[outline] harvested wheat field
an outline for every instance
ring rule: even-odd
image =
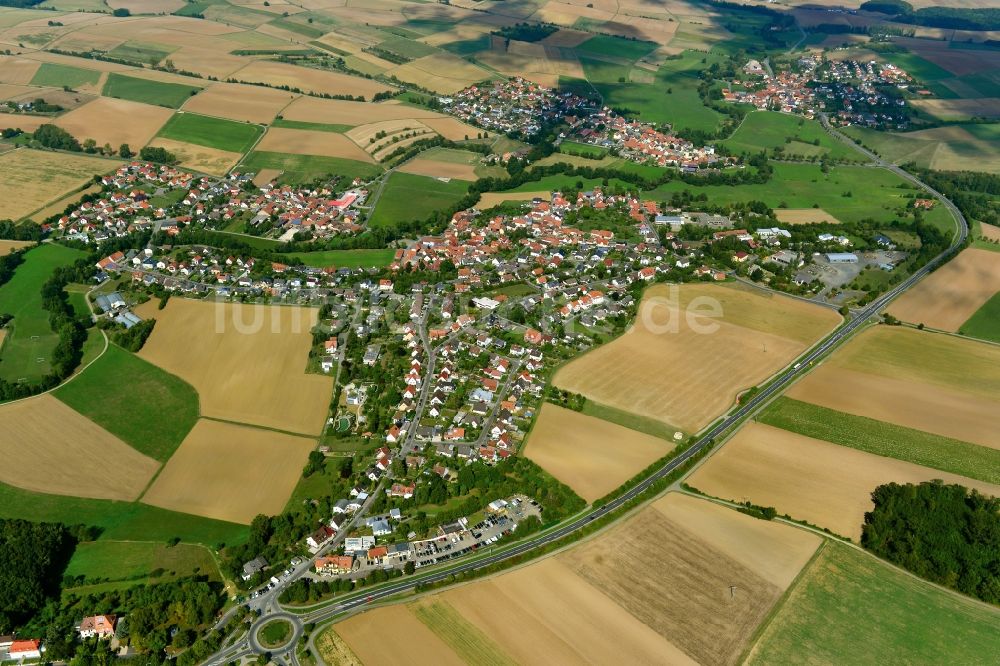
[[[491,192],[483,193],[480,197],[477,207],[481,209],[485,209],[502,204],[507,201],[530,201],[536,198],[549,202],[551,195],[549,191],[537,191],[535,192]]]
[[[357,126],[383,121],[434,118],[446,118],[440,114],[432,111],[407,106],[381,103],[358,102],[341,100],[332,100],[303,96],[291,103],[281,115],[288,120]]]
[[[2,56],[0,59],[0,83],[9,84],[25,85],[30,83],[40,66],[38,61],[16,56]]]
[[[992,241],[1000,242],[1000,227],[985,223],[981,223],[981,233],[983,238]]]
[[[0,468],[0,481],[29,491],[80,497],[129,501],[136,499],[159,468],[159,462],[141,454],[102,428],[51,396],[47,394],[0,406],[0,448],[4,463]]]
[[[427,126],[448,140],[459,141],[469,138],[476,137],[482,130],[452,117],[421,117],[421,121]]]
[[[408,162],[397,170],[405,173],[440,178],[451,178],[471,181],[475,181],[478,177],[475,172],[475,166],[470,164],[464,164],[427,159],[419,157]]]
[[[425,133],[430,131],[428,127],[420,121],[410,118],[394,120],[373,122],[357,126],[347,131],[345,135],[365,150],[373,151],[384,143],[391,140],[393,136],[416,132]],[[379,133],[384,133],[384,137],[376,138]]]
[[[376,93],[393,90],[390,86],[371,80],[330,71],[321,70],[275,62],[259,60],[234,73],[233,77],[242,81],[265,83],[272,85],[286,85],[309,92],[342,95],[346,94],[362,96],[370,100]]]
[[[372,157],[344,135],[332,132],[271,127],[257,146],[257,150],[295,154],[331,156],[372,163]]]
[[[162,147],[175,155],[179,161],[180,166],[197,171],[217,176],[225,175],[242,157],[241,153],[217,149],[190,143],[161,138],[155,138],[149,145],[153,147]]]
[[[0,256],[6,256],[15,250],[34,245],[34,241],[0,240]]]
[[[732,405],[738,393],[763,381],[787,365],[841,321],[836,312],[786,297],[762,292],[744,286],[688,284],[679,286],[657,285],[646,291],[635,324],[621,337],[582,356],[557,371],[553,383],[560,388],[583,395],[599,403],[666,422],[690,433],[700,430]]]
[[[488,70],[478,67],[459,57],[449,53],[436,53],[406,63],[387,71],[387,74],[395,76],[401,80],[441,93],[454,93],[478,81],[490,78],[491,74]]]
[[[737,501],[748,500],[758,505],[775,507],[779,513],[809,522],[855,540],[860,539],[864,514],[872,509],[871,492],[878,486],[889,482],[916,483],[936,479],[976,489],[988,495],[1000,497],[1000,486],[893,459],[867,453],[757,423],[749,423],[686,480],[688,484],[707,494]]]
[[[589,502],[604,496],[660,458],[668,454],[674,447],[673,443],[590,416],[547,403],[542,407],[538,418],[531,431],[524,454],[559,480],[568,485],[582,497]]]
[[[355,655],[367,666],[392,663],[398,660],[403,653],[410,662],[422,664],[436,664],[461,666],[464,662],[433,632],[419,620],[406,606],[396,605],[374,611],[374,616],[368,613],[356,616],[336,625],[336,631]],[[392,632],[385,632],[386,626],[392,626]],[[379,621],[372,621],[376,616]]]
[[[136,310],[141,317],[155,317],[158,323],[141,351],[140,356],[189,382],[199,393],[203,415],[228,420],[312,435],[318,434],[322,429],[333,387],[332,378],[304,373],[312,338],[310,331],[316,322],[317,310],[297,307],[244,305],[172,299],[164,310],[158,311],[152,301]]]
[[[915,106],[935,117],[944,120],[959,120],[979,116],[990,118],[1000,118],[1000,96],[990,98],[962,99],[918,99],[910,102]]]
[[[916,287],[908,291],[889,306],[889,313],[905,322],[922,323],[929,327],[951,332],[955,332],[988,300],[1000,290],[1000,257],[995,253],[985,249],[967,248],[941,268],[921,280]]]
[[[68,154],[26,149],[18,149],[0,154],[0,218],[19,219],[80,187],[95,175],[108,173],[120,165],[120,161],[75,154]]]
[[[171,510],[249,525],[257,514],[276,515],[282,511],[299,479],[309,454],[315,447],[315,440],[251,427],[200,419],[178,448],[142,499],[144,503]]]
[[[26,132],[32,132],[37,129],[40,125],[52,122],[53,118],[46,116],[35,116],[23,114],[4,113],[0,113],[0,128],[4,129],[9,128],[20,129]]]
[[[53,122],[67,131],[80,141],[91,138],[101,145],[108,143],[116,147],[126,142],[135,150],[144,145],[152,138],[173,114],[172,109],[121,99],[101,97],[59,117]]]
[[[1000,384],[1000,348],[948,336],[903,329],[881,327],[864,332],[788,391],[789,397],[845,412],[994,448],[1000,448],[1000,433],[997,429],[997,416],[1000,412],[1000,396],[997,389]],[[954,373],[950,378],[934,372],[934,366],[951,367]]]
[[[99,184],[95,184],[82,190],[75,191],[65,197],[51,203],[45,207],[31,213],[30,218],[33,222],[41,223],[48,218],[57,215],[62,215],[65,209],[69,204],[79,202],[82,197],[88,194],[96,193],[102,191],[103,185]]]
[[[262,169],[253,177],[253,182],[256,186],[260,187],[277,179],[281,175],[281,171],[277,169]]]
[[[189,99],[183,106],[183,110],[207,115],[257,123],[270,123],[298,94],[263,87],[224,83],[218,83],[205,89],[197,95]]]
[[[774,211],[777,218],[780,222],[791,224],[800,224],[829,223],[840,224],[839,220],[824,210],[816,208],[808,208],[804,209],[775,209]]]

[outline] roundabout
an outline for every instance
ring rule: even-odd
[[[303,632],[303,627],[300,619],[294,615],[286,613],[276,613],[261,617],[251,628],[249,634],[250,647],[257,653],[267,653],[273,655],[280,655],[293,650]]]

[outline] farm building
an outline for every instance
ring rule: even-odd
[[[829,263],[858,263],[858,258],[856,254],[852,253],[826,253],[826,257]]]

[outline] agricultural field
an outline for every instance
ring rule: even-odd
[[[257,146],[260,151],[291,154],[326,156],[341,159],[366,162],[373,162],[371,156],[343,134],[331,132],[271,127]]]
[[[174,114],[158,132],[157,137],[229,152],[242,154],[248,151],[257,141],[264,130],[255,124],[243,123],[191,113],[179,112]]]
[[[318,435],[323,426],[333,389],[332,378],[305,373],[312,336],[310,332],[316,322],[317,310],[309,308],[215,303],[172,298],[166,308],[160,312],[152,301],[135,310],[140,316],[157,318],[157,324],[140,353],[140,357],[187,381],[198,391],[203,416],[309,435]]]
[[[728,500],[749,501],[761,506],[771,506],[797,520],[804,520],[856,541],[860,539],[864,514],[872,509],[871,492],[878,486],[889,482],[914,483],[937,479],[974,488],[987,495],[1000,497],[1000,485],[987,483],[925,467],[844,447],[758,423],[749,423],[687,478],[687,483],[702,492]]]
[[[0,240],[0,256],[5,256],[13,252],[35,244],[34,242],[30,241]]]
[[[119,98],[147,104],[175,109],[180,107],[192,96],[198,93],[202,89],[195,86],[165,82],[130,76],[123,74],[112,72],[107,75],[107,79],[102,94],[107,97]]]
[[[6,326],[7,333],[0,355],[0,378],[13,382],[24,380],[31,382],[39,380],[51,371],[50,357],[58,341],[58,335],[51,330],[49,323],[49,313],[42,308],[41,288],[57,267],[69,265],[84,255],[80,251],[53,244],[45,244],[29,251],[11,279],[0,287],[0,312],[13,315],[13,321]]]
[[[110,144],[114,149],[126,142],[133,150],[137,150],[151,139],[171,117],[170,109],[123,99],[100,97],[57,118],[54,123],[68,132],[82,142],[87,139],[94,139],[98,145]],[[108,122],[108,118],[118,118],[120,122]]]
[[[959,332],[964,335],[988,341],[1000,343],[1000,291],[988,300],[960,327]]]
[[[784,209],[780,208],[774,210],[776,216],[779,221],[786,224],[804,224],[823,223],[838,224],[840,221],[822,209],[817,208],[795,209]]]
[[[19,219],[81,187],[95,175],[103,175],[118,167],[119,161],[81,155],[70,155],[30,149],[20,148],[0,154],[0,219]]]
[[[402,222],[423,221],[433,213],[446,209],[458,201],[466,194],[469,182],[461,180],[443,180],[404,173],[392,173],[370,219],[370,223],[375,226],[395,226]]]
[[[758,384],[791,362],[838,324],[841,318],[832,311],[778,295],[768,294],[742,286],[689,284],[679,286],[656,285],[647,290],[635,324],[619,338],[588,353],[558,370],[553,381],[557,387],[583,395],[596,402],[663,421],[687,433],[696,433],[731,406],[739,392]],[[721,309],[720,314],[710,315],[703,304],[715,302]]]
[[[820,538],[784,525],[759,521],[704,500],[672,493],[591,541],[528,566],[403,605],[381,608],[332,626],[341,641],[339,653],[351,652],[364,664],[382,663],[390,656],[419,644],[422,660],[446,663],[542,664],[547,663],[733,663],[746,648],[758,626],[819,545]],[[376,633],[389,622],[402,631]],[[737,590],[729,590],[733,579],[741,580]]]
[[[159,468],[158,462],[142,454],[49,395],[42,395],[0,406],[0,430],[6,434],[0,442],[5,463],[0,471],[0,481],[30,491],[96,499],[133,500],[139,496]]]
[[[894,327],[879,327],[865,332],[850,342],[788,391],[788,397],[835,410],[992,448],[1000,448],[1000,435],[996,430],[996,415],[1000,409],[1000,349],[950,336]]]
[[[180,166],[193,170],[217,176],[221,176],[227,173],[243,156],[240,152],[227,151],[196,144],[162,138],[155,138],[148,145],[163,148],[176,157]]]
[[[807,664],[864,663],[875,655],[889,655],[899,663],[942,663],[987,664],[1000,649],[1000,632],[996,631],[1000,616],[996,609],[927,583],[856,549],[830,541],[811,564],[766,627],[746,660],[750,664],[803,663]]]
[[[976,170],[994,173],[1000,172],[1000,148],[997,143],[1000,138],[1000,124],[972,124],[951,126],[901,133],[883,132],[857,127],[845,128],[845,132],[886,159],[898,164],[913,162],[922,167],[943,170],[964,170],[971,164],[975,164]]]
[[[327,251],[290,253],[285,256],[291,259],[300,259],[306,266],[344,268],[367,267],[379,267],[388,266],[394,260],[395,252],[392,248],[380,249],[332,250]]]
[[[41,63],[30,82],[32,86],[78,89],[83,92],[98,92],[97,86],[101,77],[101,72],[94,70],[53,63]]]
[[[433,148],[422,153],[399,168],[400,172],[437,178],[452,178],[469,181],[474,181],[482,175],[487,175],[489,167],[480,165],[481,155],[468,151],[443,148]]]
[[[546,403],[542,407],[523,452],[526,456],[589,502],[604,496],[657,460],[669,454],[674,448],[674,442],[661,439],[565,408]]]
[[[371,100],[375,94],[392,90],[390,86],[374,81],[336,72],[262,60],[256,60],[233,74],[234,79],[251,83],[263,83],[274,86],[286,86],[318,94],[342,95],[347,94],[363,97],[367,100]]]
[[[275,515],[281,512],[299,479],[309,454],[315,447],[315,440],[266,430],[201,418],[142,498],[142,502],[165,509],[248,525],[258,514]]]
[[[164,463],[177,448],[194,425],[199,415],[198,395],[189,384],[111,343],[105,353],[70,382],[65,384],[54,392],[55,397],[124,441],[140,452]]]
[[[287,153],[260,151],[254,150],[239,164],[242,169],[258,172],[266,169],[280,174],[279,181],[294,184],[304,183],[332,175],[340,176],[349,182],[357,177],[367,180],[379,175],[382,171],[380,167],[369,162],[333,157],[310,155],[296,155]]]
[[[225,83],[217,83],[206,88],[197,95],[187,100],[183,108],[189,112],[232,119],[236,121],[267,124],[272,122],[275,118],[290,102],[298,97],[296,94],[264,87]]]
[[[783,155],[789,157],[794,156],[808,158],[826,157],[835,160],[862,162],[867,160],[859,152],[832,137],[826,133],[819,122],[794,115],[768,111],[757,111],[748,114],[733,135],[720,143],[735,154],[745,153],[751,155],[780,149]]]
[[[76,578],[85,581],[103,581],[69,587],[68,592],[78,594],[93,592],[98,589],[119,588],[165,582],[174,579],[194,575],[206,576],[211,580],[220,580],[218,568],[209,550],[203,546],[183,543],[172,546],[163,543],[114,541],[83,542],[77,546],[63,576],[69,578]],[[159,576],[153,572],[162,572]]]
[[[1000,269],[996,253],[984,249],[970,248],[964,250],[955,258],[920,281],[917,286],[904,294],[890,306],[890,313],[904,322],[922,323],[929,327],[952,332],[957,332],[967,320],[1000,290]]]

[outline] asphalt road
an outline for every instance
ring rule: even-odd
[[[642,494],[658,481],[670,474],[713,443],[715,438],[760,409],[795,380],[809,371],[814,363],[839,344],[857,332],[880,313],[891,301],[910,288],[935,267],[953,250],[965,242],[969,231],[967,220],[952,202],[917,178],[862,148],[830,126],[824,115],[820,120],[831,135],[863,152],[881,167],[887,168],[938,198],[959,223],[959,229],[950,247],[893,289],[855,313],[851,319],[828,338],[811,350],[792,367],[787,368],[744,405],[731,412],[696,441],[692,446],[612,501],[583,515],[551,532],[544,533],[497,554],[422,575],[417,575],[368,593],[356,593],[305,614],[292,616],[271,606],[250,630],[251,640],[221,651],[204,663],[212,666],[263,652],[253,637],[260,626],[274,617],[291,617],[298,633],[303,623],[319,623],[341,614],[413,589],[418,585],[439,582],[459,573],[482,569],[554,543],[582,529],[595,520],[614,512]],[[289,646],[271,653],[280,656],[296,644],[292,641]]]

